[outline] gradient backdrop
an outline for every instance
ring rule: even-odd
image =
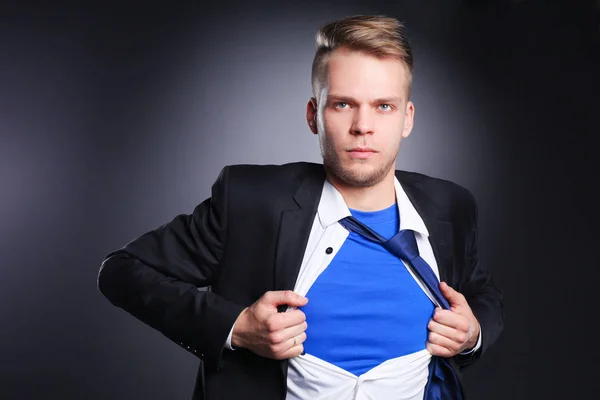
[[[98,269],[105,254],[182,213],[188,213],[209,194],[210,187],[223,165],[239,163],[278,163],[321,160],[317,142],[306,126],[304,112],[310,93],[310,72],[316,28],[329,20],[356,13],[383,13],[406,22],[415,53],[414,99],[417,125],[399,153],[398,167],[456,181],[474,192],[480,205],[480,258],[505,290],[506,329],[494,348],[465,374],[470,399],[585,399],[596,378],[592,364],[598,352],[594,305],[598,283],[598,160],[595,136],[599,135],[600,9],[597,1],[339,1],[330,0],[217,5],[125,3],[78,6],[47,6],[42,3],[4,3],[0,8],[0,383],[0,399],[190,399],[198,360],[103,298],[95,286]]]

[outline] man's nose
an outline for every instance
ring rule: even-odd
[[[353,122],[351,129],[351,132],[356,135],[372,134],[374,131],[374,119],[369,110],[363,108],[355,111]]]

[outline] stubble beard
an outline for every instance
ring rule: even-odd
[[[345,168],[340,158],[331,144],[321,142],[321,150],[324,166],[327,172],[348,185],[358,187],[368,187],[376,185],[384,179],[392,168],[395,163],[397,151],[381,164],[374,169],[367,170],[362,168],[358,169]],[[353,164],[367,164],[369,160],[353,160]]]

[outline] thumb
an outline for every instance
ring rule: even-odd
[[[273,291],[265,293],[264,300],[266,301],[271,305],[275,306],[282,305],[288,305],[294,307],[300,307],[305,305],[308,301],[308,299],[290,290],[285,290],[283,291]]]
[[[465,304],[466,300],[463,295],[455,290],[451,287],[445,282],[441,282],[439,287],[441,291],[444,296],[449,302],[451,306],[461,306]]]

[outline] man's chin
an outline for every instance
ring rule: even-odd
[[[339,179],[348,185],[360,187],[368,187],[380,182],[384,178],[385,174],[369,165],[364,164],[362,165],[358,165],[348,168],[342,168],[332,171],[336,176]]]

